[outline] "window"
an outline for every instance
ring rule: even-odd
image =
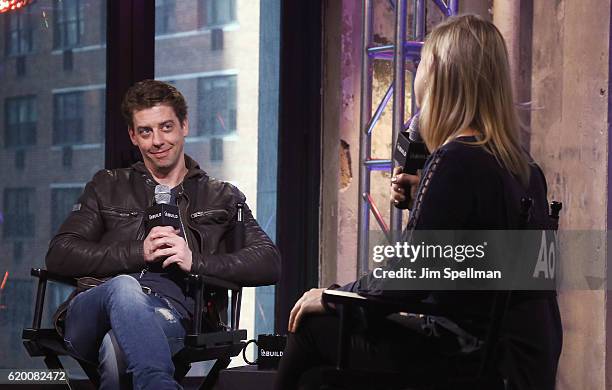
[[[54,95],[54,116],[53,139],[53,145],[59,145],[75,144],[83,142],[83,103],[82,92],[69,92]]]
[[[54,21],[54,48],[59,49],[68,49],[79,45],[84,32],[83,0],[54,0],[54,12],[55,16]]]
[[[175,31],[176,27],[176,20],[175,16],[176,0],[155,0],[155,29],[156,35],[170,33]]]
[[[108,0],[33,0],[21,10],[2,13],[0,17],[0,263],[0,285],[8,270],[5,287],[0,292],[0,368],[40,369],[45,364],[39,359],[31,358],[24,350],[21,335],[23,328],[31,326],[33,313],[32,300],[36,293],[36,279],[29,276],[31,267],[43,267],[51,233],[64,217],[60,211],[62,202],[72,205],[67,194],[55,194],[57,205],[53,205],[53,190],[81,186],[90,180],[93,174],[104,167],[105,117],[104,92],[107,70],[106,29]],[[44,328],[52,326],[51,315],[72,289],[55,283],[48,283],[42,324]],[[61,361],[72,377],[84,377],[82,370],[73,358]],[[196,28],[197,18],[193,16],[192,29]],[[86,46],[94,50],[79,51]]]
[[[4,215],[3,234],[5,238],[33,238],[35,235],[35,203],[34,199],[35,195],[35,188],[4,188],[4,198],[3,211]]]
[[[6,14],[5,29],[5,50],[7,55],[23,55],[32,51],[32,25],[30,11],[26,8],[19,11],[14,11],[10,13]]]
[[[274,241],[276,229],[276,184],[278,124],[278,89],[281,0],[179,0],[172,17],[177,30],[190,32],[186,34],[171,34],[155,41],[155,77],[164,81],[170,80],[184,95],[189,106],[190,135],[185,140],[185,152],[195,160],[212,176],[235,184],[247,197],[249,206],[261,226]],[[250,308],[241,312],[240,324],[251,334],[265,334],[274,332],[274,286],[242,289],[242,307]],[[193,367],[190,374],[206,376],[207,368],[199,364]],[[187,44],[190,50],[182,50],[180,62],[173,53]],[[238,29],[237,21],[240,14],[246,16]],[[245,364],[240,357],[231,362],[237,365]],[[194,27],[204,28],[204,33],[195,33]],[[246,354],[251,357],[255,349],[249,349]]]
[[[201,24],[203,26],[213,26],[227,24],[236,21],[236,4],[235,0],[201,0],[201,5],[203,12],[200,13],[202,19]]]
[[[51,192],[51,236],[55,235],[60,226],[71,211],[76,201],[83,191],[83,187],[79,186],[74,187],[60,188],[53,188]]]
[[[36,96],[25,96],[23,97],[13,97],[5,99],[5,147],[22,147],[36,144],[36,129],[37,121]]]
[[[237,125],[236,94],[236,76],[203,77],[198,80],[198,111],[199,115],[198,130],[198,135],[224,135],[235,131]]]

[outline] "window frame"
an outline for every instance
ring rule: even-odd
[[[73,186],[50,188],[50,205],[51,203],[50,212],[50,233],[52,238],[55,234],[70,212],[72,211],[72,207],[63,207],[61,210],[56,207],[56,196],[61,193],[64,198],[62,205],[65,206],[68,202],[65,201],[67,193],[70,193],[69,198],[76,193],[76,195],[72,201],[68,203],[72,203],[73,206],[83,192],[84,188],[84,185],[77,185]]]
[[[57,146],[78,144],[84,142],[84,125],[85,121],[84,104],[84,95],[83,91],[73,91],[69,92],[57,93],[53,94],[53,126],[52,145]],[[75,98],[74,105],[77,115],[74,117],[66,117],[67,105],[65,101],[59,101],[69,98]],[[70,133],[66,129],[74,125],[76,125]],[[71,133],[77,133],[71,137]],[[62,116],[58,115],[61,111]],[[60,102],[62,106],[60,109]]]
[[[224,21],[215,20],[211,20],[211,8],[218,4],[219,4],[218,0],[200,0],[198,5],[200,9],[199,14],[199,24],[201,28],[212,28],[221,27],[233,24],[238,22],[237,15],[236,0],[222,0],[223,4],[229,4],[229,19]]]
[[[199,77],[197,80],[197,104],[198,106],[197,135],[203,137],[213,137],[217,138],[235,134],[237,130],[237,113],[238,75],[216,75],[214,76]],[[222,98],[216,94],[215,90],[220,90],[223,88],[215,88],[214,83],[221,80],[228,81],[228,87],[224,88],[225,92],[216,92],[225,94],[227,104],[223,111],[224,116],[221,118],[228,130],[219,132],[215,130],[207,131],[205,127],[207,121],[209,120],[213,123],[217,123],[213,105],[218,103]],[[211,89],[206,89],[204,83],[211,83]],[[212,110],[209,114],[208,110]]]
[[[320,171],[320,122],[321,30],[322,0],[283,1],[281,9],[280,92],[278,150],[278,188],[277,225],[277,245],[287,260],[283,265],[283,272],[276,290],[276,330],[282,330],[296,297],[317,282],[318,244],[318,218]],[[110,169],[126,167],[139,159],[138,150],[130,143],[126,126],[121,118],[120,103],[125,92],[134,82],[154,77],[155,15],[155,3],[149,0],[107,1],[107,59],[105,135],[105,167]],[[81,18],[77,24],[77,43],[68,47],[59,35],[60,25],[54,23],[53,49],[69,49],[82,43],[81,0],[73,0],[78,4],[77,13]],[[209,24],[206,16],[202,16],[203,28],[216,27]],[[296,133],[300,135],[301,142],[295,142]],[[296,224],[295,220],[302,220],[304,224]],[[300,176],[305,180],[294,180]]]
[[[170,34],[176,32],[177,26],[171,22],[176,14],[176,0],[154,0],[155,4],[155,35],[161,35]],[[158,21],[163,18],[163,28],[158,29],[159,24]],[[163,10],[163,15],[158,13]]]
[[[7,14],[5,22],[5,57],[27,55],[33,51],[33,27],[30,9],[26,7],[18,11]],[[15,31],[17,35],[17,50],[14,50],[12,35]],[[22,46],[24,34],[27,48],[25,50]],[[17,20],[17,27],[13,28],[11,25],[14,20]]]
[[[82,38],[85,28],[85,20],[83,16],[83,0],[54,0],[53,5],[54,16],[53,29],[53,48],[55,49],[66,50],[78,47],[82,44]],[[67,26],[74,23],[76,31],[75,42],[69,42]],[[68,19],[66,14],[68,13],[66,5],[69,4],[77,9],[75,11],[76,20]]]
[[[8,97],[4,99],[4,126],[5,130],[4,135],[4,145],[5,149],[20,149],[36,145],[37,141],[37,127],[38,123],[37,100],[37,95],[23,95],[19,96]],[[11,123],[10,116],[13,109],[11,106],[14,105],[17,111],[16,115],[20,120],[21,109],[24,104],[30,106],[26,108],[29,116],[33,116],[33,120],[22,122],[19,120],[15,123]],[[31,142],[21,142],[24,132],[31,132]],[[12,138],[19,140],[16,142],[9,142]],[[25,136],[26,139],[30,137]]]
[[[320,124],[321,108],[320,90],[322,73],[321,48],[323,0],[289,1],[276,0],[281,2],[280,20],[281,40],[279,62],[280,70],[278,156],[278,187],[277,212],[277,245],[286,258],[292,260],[284,263],[281,278],[276,288],[275,325],[276,332],[282,332],[290,311],[299,295],[309,288],[317,285],[319,252],[318,225],[320,170],[320,152],[322,128]],[[120,104],[126,90],[136,81],[154,78],[155,18],[155,3],[149,0],[123,0],[119,1],[108,1],[107,76],[106,144],[105,167],[109,169],[126,167],[141,159],[138,149],[131,144],[125,123],[121,117]],[[295,142],[296,134],[300,134],[307,143]],[[295,220],[303,220],[305,224],[295,224]],[[306,180],[294,180],[303,176]],[[131,25],[125,26],[126,19]],[[305,251],[304,242],[308,243]]]
[[[36,238],[35,229],[36,215],[34,211],[36,204],[36,187],[5,187],[3,193],[3,213],[5,220],[3,224],[3,239],[17,240],[32,239]],[[7,212],[8,209],[19,209],[18,205],[23,202],[26,204],[26,212],[21,211]],[[16,229],[17,231],[12,231],[9,229]],[[15,221],[12,221],[14,215]]]

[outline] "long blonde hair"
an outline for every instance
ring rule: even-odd
[[[477,141],[471,144],[479,145],[495,156],[498,162],[517,177],[523,185],[528,186],[530,169],[528,157],[521,147],[519,139],[519,123],[513,98],[507,50],[503,37],[497,28],[491,23],[475,15],[465,15],[449,18],[434,29],[427,38],[422,52],[423,66],[428,66],[425,87],[421,103],[420,126],[422,136],[429,150],[435,150],[467,128],[472,128],[478,132]]]

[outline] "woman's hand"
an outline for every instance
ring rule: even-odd
[[[314,288],[302,294],[303,295],[296,303],[291,311],[289,320],[288,331],[291,332],[296,332],[297,328],[302,317],[307,314],[321,314],[325,312],[325,309],[322,302],[322,294],[325,288],[314,289]]]
[[[405,202],[408,195],[408,201],[407,205],[400,208],[405,208],[412,209],[414,199],[417,191],[420,178],[418,175],[413,175],[402,173],[402,167],[394,167],[393,174],[391,181],[391,200],[397,205],[403,202]]]

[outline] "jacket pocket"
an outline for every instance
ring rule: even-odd
[[[223,224],[227,222],[229,218],[229,214],[227,210],[223,209],[211,209],[213,210],[196,211],[190,215],[190,219],[196,224],[202,225],[215,224]]]
[[[229,214],[227,210],[223,209],[208,209],[194,212],[189,216],[190,224],[197,233],[199,237],[199,241],[201,253],[206,254],[213,254],[218,252],[219,243],[224,233],[228,229],[229,221]]]
[[[126,209],[114,207],[105,207],[100,209],[101,214],[111,216],[123,218],[133,217],[137,217],[142,215],[144,213],[140,210]]]
[[[134,234],[143,221],[144,212],[140,210],[116,208],[112,208],[101,208],[100,213],[104,222],[107,231],[116,229],[120,227],[129,229],[134,227]],[[126,233],[125,229],[122,233]]]

